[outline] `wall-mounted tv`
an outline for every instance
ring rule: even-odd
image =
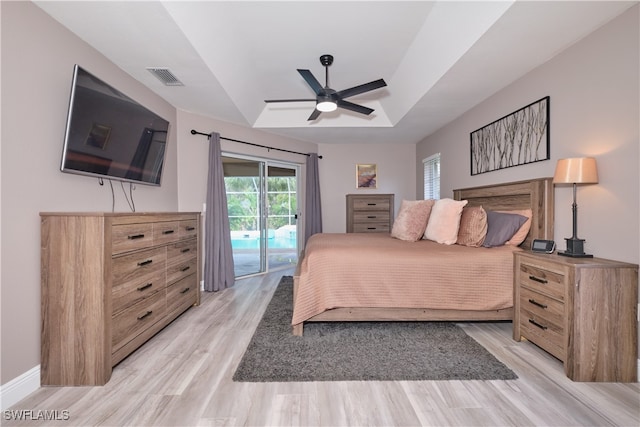
[[[169,122],[75,64],[74,69],[61,164],[61,171],[109,179],[160,186],[161,180]]]

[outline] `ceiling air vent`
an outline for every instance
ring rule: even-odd
[[[177,79],[175,75],[167,68],[148,67],[146,69],[159,79],[161,82],[167,86],[183,86],[183,83]]]

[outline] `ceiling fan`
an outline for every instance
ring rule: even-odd
[[[333,62],[333,56],[327,54],[320,56],[320,62],[325,67],[326,81],[324,88],[308,69],[296,69],[314,91],[316,95],[316,99],[293,99],[265,100],[266,103],[285,102],[303,102],[316,101],[316,107],[309,117],[309,121],[317,119],[322,112],[328,112],[336,110],[338,107],[366,115],[371,114],[374,110],[370,108],[344,100],[346,98],[370,91],[384,87],[388,84],[382,79],[376,80],[371,82],[339,91],[335,91],[329,87],[329,67]]]

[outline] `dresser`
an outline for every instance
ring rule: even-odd
[[[41,213],[41,385],[77,386],[104,385],[110,378],[113,367],[190,307],[200,303],[200,213]]]
[[[390,233],[392,228],[394,215],[394,194],[346,194],[346,204],[347,218],[346,229],[347,233],[356,233],[379,232]]]
[[[637,327],[638,265],[597,258],[573,258],[552,254],[539,254],[528,252],[519,252],[514,255],[514,309],[513,336],[516,341],[526,338],[563,362],[566,375],[575,381],[622,382],[635,382],[637,378],[637,358],[638,336]]]

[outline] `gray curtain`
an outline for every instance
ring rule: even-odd
[[[220,134],[211,132],[209,139],[209,166],[207,188],[205,220],[205,254],[204,291],[218,291],[233,286],[235,278],[228,212],[220,143]]]
[[[305,225],[304,236],[306,242],[311,235],[322,232],[322,223],[321,200],[319,179],[318,166],[318,155],[314,153],[310,153],[307,157],[306,164],[306,177],[305,200]]]

